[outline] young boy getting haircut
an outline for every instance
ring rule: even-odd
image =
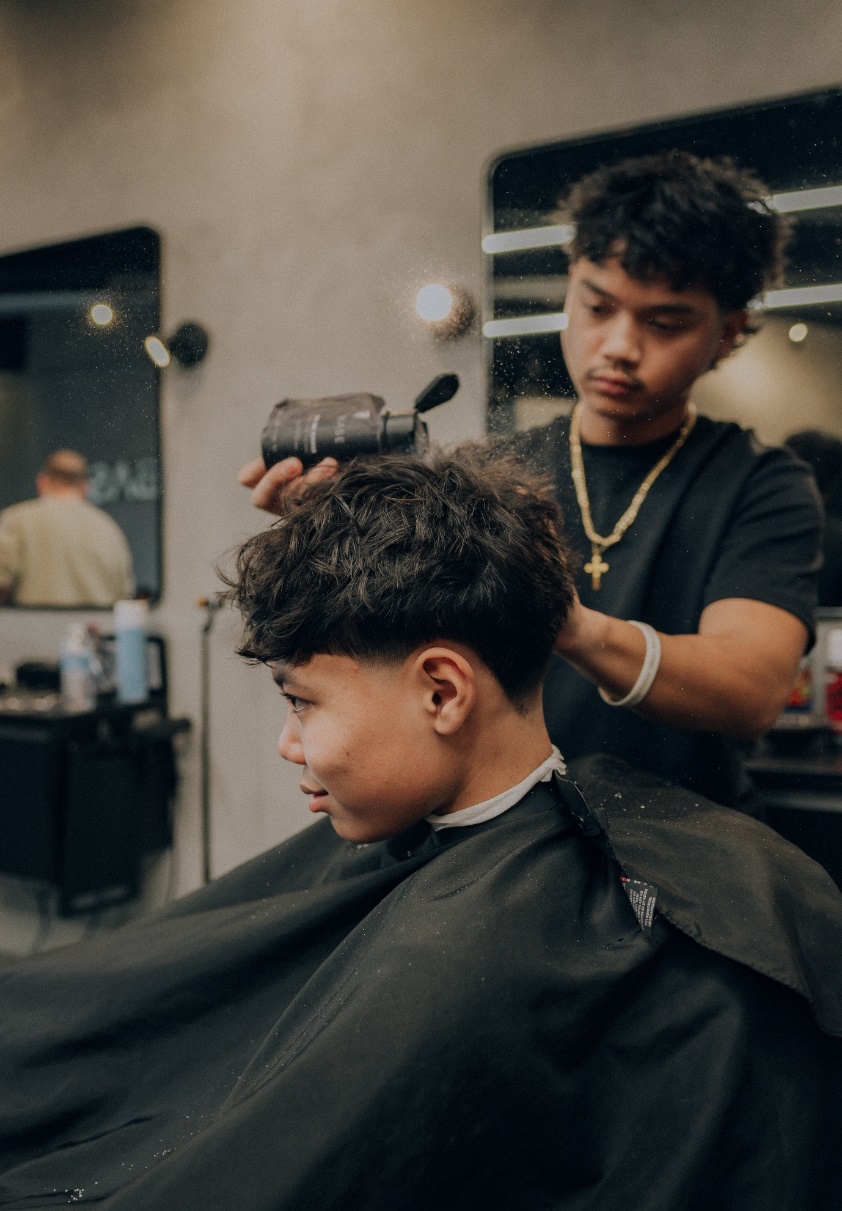
[[[842,927],[840,895],[824,872],[760,824],[608,760],[580,768],[581,791],[566,777],[543,724],[540,680],[572,596],[557,506],[515,466],[470,452],[423,461],[407,457],[352,464],[340,478],[322,484],[240,551],[232,593],[245,618],[244,655],[269,665],[288,703],[280,753],[302,767],[302,788],[320,822],[157,916],[5,972],[0,1050],[0,1206],[19,1209],[92,1202],[105,1211],[441,1211],[606,1211],[621,1206],[641,1211],[831,1211],[838,1172],[838,1069],[842,992],[836,959]]]
[[[511,790],[553,757],[541,707],[541,685],[554,637],[574,598],[557,508],[549,496],[537,493],[514,462],[482,466],[455,458],[430,467],[417,460],[395,460],[352,467],[338,489],[316,488],[281,525],[255,536],[241,551],[236,599],[246,617],[247,638],[241,654],[269,665],[288,703],[288,718],[279,742],[280,755],[305,767],[302,782],[312,812],[326,812],[339,835],[356,843],[386,839],[433,814],[437,829],[475,822],[476,805]]]

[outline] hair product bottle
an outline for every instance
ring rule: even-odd
[[[113,617],[115,640],[115,675],[117,699],[119,703],[132,704],[146,702],[149,690],[148,679],[147,644],[148,602],[140,600],[118,601],[114,606]]]
[[[70,627],[61,642],[60,657],[60,687],[62,707],[68,711],[90,711],[96,707],[96,689],[94,671],[94,652],[87,629],[83,623],[76,623]]]

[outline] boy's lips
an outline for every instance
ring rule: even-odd
[[[302,792],[308,796],[308,809],[313,812],[320,811],[328,793],[323,787],[310,785],[302,781],[299,785]]]

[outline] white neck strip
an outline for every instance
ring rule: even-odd
[[[553,746],[551,755],[517,785],[488,800],[448,814],[431,814],[425,818],[436,831],[450,827],[461,827],[483,823],[500,815],[518,803],[537,783],[550,781],[553,772],[566,773],[566,765],[558,749]]]

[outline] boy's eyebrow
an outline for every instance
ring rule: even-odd
[[[296,683],[292,667],[281,661],[272,662],[271,669],[273,679],[280,688],[288,687],[294,690],[301,687]]]
[[[289,697],[300,697],[309,700],[313,692],[312,688],[301,682],[296,680],[294,676],[288,671],[286,673],[278,684],[283,694]]]

